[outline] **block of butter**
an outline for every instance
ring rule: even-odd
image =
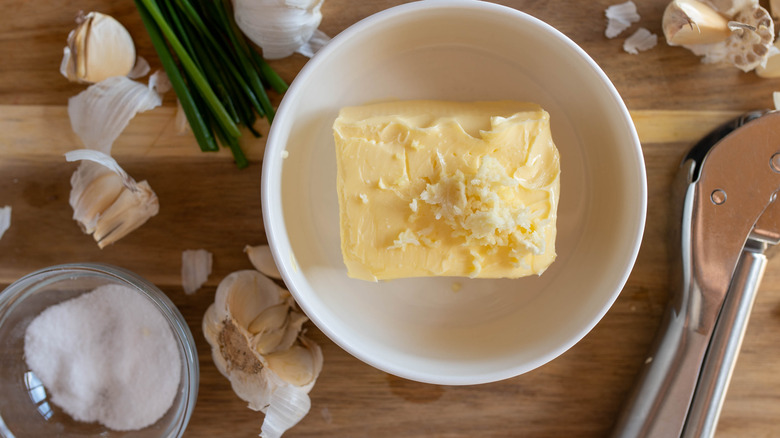
[[[514,278],[543,273],[555,258],[556,221],[560,181],[559,153],[552,140],[548,113],[536,104],[511,101],[479,102],[427,101],[396,101],[343,108],[333,126],[337,160],[337,185],[340,214],[341,250],[349,277],[372,281],[425,276],[462,276],[485,278]]]

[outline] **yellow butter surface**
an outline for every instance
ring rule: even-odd
[[[559,153],[552,140],[548,113],[536,104],[511,101],[482,102],[418,101],[399,101],[343,108],[333,126],[337,159],[337,181],[342,255],[350,277],[371,281],[424,276],[463,276],[485,278],[513,278],[543,273],[555,259],[556,220],[560,186]]]

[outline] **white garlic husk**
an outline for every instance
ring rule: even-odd
[[[159,212],[159,204],[157,196],[145,180],[138,183],[125,172],[114,159],[101,151],[82,149],[66,153],[66,161],[83,161],[71,177],[71,190],[69,202],[73,210],[73,217],[85,233],[91,234],[101,249],[117,241],[142,225]]]
[[[298,52],[310,57],[330,39],[317,29],[322,19],[321,7],[324,0],[233,0],[235,21],[243,33],[253,42],[262,48],[263,57],[267,59],[278,59],[286,57]]]
[[[12,210],[11,206],[6,205],[0,209],[0,240],[4,233],[10,228],[11,222],[11,214]]]
[[[204,249],[199,249],[195,250],[184,250],[182,253],[182,267],[181,271],[182,283],[182,287],[187,295],[195,293],[207,281],[208,277],[211,273],[213,264],[213,257],[212,253]]]
[[[280,437],[284,431],[295,425],[308,413],[310,406],[309,392],[313,387],[322,368],[323,360],[321,349],[303,335],[302,327],[307,318],[297,310],[295,303],[289,293],[258,271],[245,270],[232,273],[219,283],[214,301],[204,316],[202,327],[205,337],[211,346],[214,363],[222,374],[228,378],[235,393],[248,404],[249,408],[266,414],[262,429],[261,437],[270,438]]]
[[[113,17],[97,12],[91,12],[86,15],[77,19],[78,25],[68,36],[68,45],[65,47],[60,69],[63,76],[74,82],[95,83],[114,76],[129,76],[136,65],[136,52],[133,40],[126,28]]]
[[[768,11],[759,5],[757,0],[673,0],[665,11],[663,21],[664,33],[669,44],[683,46],[702,58],[702,62],[707,63],[726,62],[746,72],[753,70],[765,63],[770,54],[774,35],[774,24]]]
[[[92,85],[77,95],[69,99],[68,106],[68,112],[72,129],[79,137],[87,149],[97,150],[110,154],[113,143],[118,137],[137,113],[152,109],[162,104],[161,94],[169,82],[163,71],[158,71],[150,77],[148,86],[122,76],[111,77]]]

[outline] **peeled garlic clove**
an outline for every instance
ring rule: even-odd
[[[253,266],[260,272],[269,277],[276,279],[280,279],[282,278],[273,258],[269,245],[262,245],[254,246],[246,245],[244,251],[248,256]]]
[[[663,31],[668,44],[673,45],[710,44],[726,40],[731,34],[728,24],[728,20],[712,7],[702,2],[695,0],[674,0],[666,7],[662,21]]]
[[[182,286],[186,294],[191,294],[195,292],[207,281],[212,269],[213,257],[210,252],[202,249],[196,250],[186,250],[182,252],[182,269],[181,273],[182,279]]]
[[[249,39],[262,48],[263,57],[267,59],[280,59],[291,55],[308,42],[314,34],[322,19],[321,8],[323,0],[233,0],[235,22],[241,30]]]
[[[74,217],[85,232],[91,233],[101,249],[117,241],[139,227],[159,211],[159,204],[156,195],[146,181],[138,183],[126,174],[116,161],[108,155],[99,151],[83,149],[66,153],[66,161],[88,161],[81,164],[71,179],[72,188],[69,200],[74,211]],[[102,166],[110,172],[114,173],[116,177],[110,176],[96,166]]]
[[[79,18],[80,24],[68,36],[68,50],[64,54],[61,71],[71,81],[90,83],[96,83],[113,76],[127,76],[133,69],[136,63],[136,53],[133,41],[129,33],[124,26],[112,17],[98,12],[91,12],[85,16]]]
[[[281,329],[284,325],[288,318],[288,313],[290,309],[288,303],[281,303],[264,309],[249,325],[248,328],[249,333],[255,335]]]

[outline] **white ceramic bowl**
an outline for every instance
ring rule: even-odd
[[[496,381],[525,373],[559,356],[586,335],[605,314],[624,286],[636,258],[644,227],[646,208],[646,176],[640,144],[627,109],[609,79],[584,51],[554,28],[522,12],[495,4],[466,0],[447,1],[429,0],[398,6],[367,18],[339,34],[301,70],[284,98],[269,134],[263,167],[262,194],[264,221],[274,257],[291,292],[312,321],[333,341],[358,358],[386,372],[416,381],[455,385]],[[335,149],[331,127],[341,107],[391,99],[495,100],[508,99],[537,102],[550,113],[552,134],[561,155],[561,194],[558,218],[557,260],[542,276],[512,280],[421,278],[372,283],[348,278],[340,250]]]

